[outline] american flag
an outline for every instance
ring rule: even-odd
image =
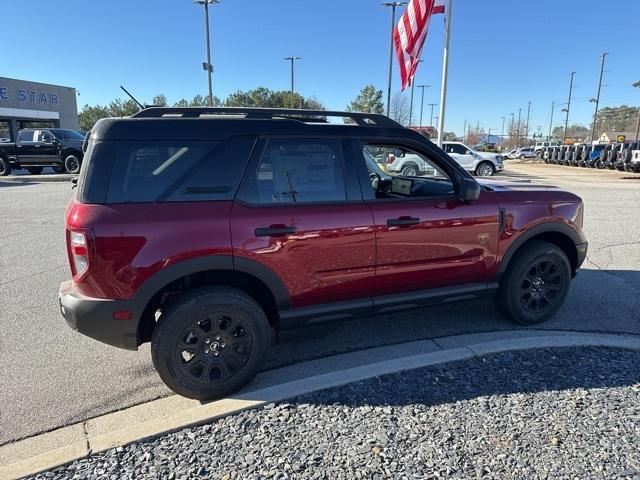
[[[412,82],[419,62],[420,54],[426,38],[430,19],[432,14],[440,14],[445,12],[444,0],[410,0],[408,5],[393,33],[393,39],[399,63],[402,83],[402,90],[406,89]]]

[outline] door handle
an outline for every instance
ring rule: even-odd
[[[406,216],[401,217],[387,220],[387,226],[400,226],[398,227],[416,225],[420,224],[420,219],[418,218]]]
[[[276,225],[271,225],[268,227],[261,227],[255,229],[255,237],[268,236],[273,237],[291,235],[297,233],[297,228],[294,226],[288,226],[281,224]]]

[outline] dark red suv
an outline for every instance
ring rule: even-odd
[[[531,325],[548,319],[560,308],[569,290],[569,283],[586,256],[587,242],[582,232],[583,204],[579,197],[553,187],[476,180],[426,138],[380,115],[321,111],[205,108],[147,108],[129,118],[100,120],[87,138],[82,172],[66,215],[67,247],[73,278],[60,286],[61,312],[73,329],[114,346],[131,349],[151,340],[153,362],[162,379],[177,394],[208,400],[234,391],[249,381],[257,372],[277,330],[310,322],[381,313],[448,301],[492,296],[499,311],[520,324]],[[395,176],[383,171],[387,152],[399,152],[423,163],[420,177]]]

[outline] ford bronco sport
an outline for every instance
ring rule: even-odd
[[[153,362],[161,378],[174,391],[190,398],[211,399],[238,390],[257,373],[278,330],[320,320],[334,320],[486,296],[493,297],[498,310],[518,324],[534,325],[555,315],[568,294],[570,282],[585,258],[588,244],[582,231],[583,205],[579,197],[553,187],[475,180],[465,169],[421,135],[379,114],[292,110],[153,107],[126,118],[99,120],[87,138],[79,183],[66,211],[66,239],[72,279],[61,284],[59,297],[62,315],[73,329],[108,344],[132,350],[150,340]],[[393,176],[381,169],[369,151],[415,154],[431,165],[428,176]]]

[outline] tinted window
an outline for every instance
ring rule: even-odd
[[[214,150],[217,145],[207,142],[160,141],[127,142],[123,141],[117,144],[115,158],[107,198],[108,203],[139,202],[151,202],[158,201],[162,194],[179,182],[184,181],[192,168]]]
[[[30,130],[26,131],[22,131],[19,136],[19,141],[24,142],[33,142],[34,134],[34,132]]]
[[[39,142],[44,142],[51,143],[53,139],[53,138],[52,134],[48,131],[37,131],[36,140],[34,141]]]
[[[71,130],[52,130],[52,133],[59,139],[85,140],[84,139],[85,137],[86,136],[78,132]]]
[[[463,146],[458,144],[447,144],[443,146],[446,153],[462,154],[463,155],[467,153],[467,149]]]
[[[262,204],[323,202],[330,201],[343,201],[347,199],[345,187],[342,156],[339,142],[334,140],[316,139],[271,139],[267,145],[256,172],[250,181],[255,182],[258,193],[258,201]]]

